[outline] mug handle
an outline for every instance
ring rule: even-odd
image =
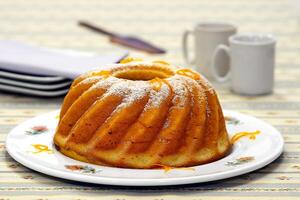
[[[191,36],[194,32],[190,30],[186,30],[183,35],[182,44],[183,56],[185,61],[187,65],[192,66],[194,65],[195,61],[195,59],[190,59],[188,52],[188,38],[190,34]]]
[[[218,58],[218,54],[222,51],[224,51],[230,58],[230,48],[228,46],[221,44],[222,45],[218,45],[214,52],[212,56],[212,66],[211,70],[213,78],[219,82],[225,82],[229,80],[231,74],[230,72],[230,68],[224,76],[220,76],[218,72],[218,70],[219,66],[217,66],[216,61]]]

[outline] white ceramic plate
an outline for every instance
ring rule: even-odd
[[[71,85],[70,84],[73,82],[70,80],[66,80],[62,82],[54,83],[41,84],[39,83],[33,83],[21,81],[10,79],[12,80],[3,78],[0,77],[0,84],[6,84],[14,86],[19,86],[17,87],[25,88],[41,90],[55,90],[64,88]]]
[[[30,89],[28,88],[22,88],[17,86],[7,85],[1,85],[0,83],[0,90],[10,92],[20,93],[22,94],[35,96],[44,97],[55,97],[65,95],[68,91],[70,89],[61,89],[50,91]]]
[[[282,153],[283,147],[283,139],[280,133],[270,125],[260,120],[250,116],[231,111],[224,111],[227,127],[230,137],[239,132],[250,132],[261,131],[254,137],[243,137],[235,143],[232,151],[229,155],[222,159],[208,164],[196,166],[188,168],[177,168],[169,170],[159,169],[144,170],[138,169],[126,169],[100,166],[82,162],[66,157],[56,150],[52,142],[55,129],[57,125],[59,111],[55,111],[31,119],[15,127],[9,134],[6,141],[6,147],[8,152],[14,159],[27,167],[42,173],[53,176],[66,179],[84,182],[113,185],[134,186],[147,186],[174,185],[205,182],[223,179],[240,175],[260,168],[267,165],[278,157]]]
[[[0,76],[6,78],[10,79],[14,79],[23,81],[27,81],[41,83],[51,83],[60,81],[65,80],[69,80],[63,77],[53,76],[44,76],[32,75],[20,73],[7,71],[0,70]]]

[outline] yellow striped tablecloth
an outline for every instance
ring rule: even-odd
[[[98,0],[55,0],[49,1],[27,0],[12,0],[8,1],[0,1],[0,39],[12,39],[57,48],[64,48],[102,53],[119,49],[119,47],[109,44],[106,38],[80,28],[76,24],[77,20],[83,19],[92,21],[110,29],[130,34],[136,34],[168,49],[168,54],[159,56],[151,56],[133,51],[132,55],[150,59],[165,59],[175,64],[183,64],[181,52],[181,37],[184,29],[193,27],[195,23],[207,20],[229,21],[237,24],[240,32],[273,33],[277,39],[276,82],[273,95],[254,97],[245,97],[232,94],[226,85],[215,84],[223,108],[235,110],[255,116],[268,122],[282,132],[285,140],[285,146],[283,155],[267,167],[245,175],[230,179],[207,183],[166,187],[149,187],[145,188],[106,186],[80,183],[51,177],[33,171],[17,163],[5,152],[5,138],[9,131],[17,124],[36,115],[59,108],[63,98],[46,99],[25,97],[6,93],[0,93],[0,199],[18,199],[22,200],[31,199],[93,199],[122,200],[134,199],[167,200],[187,199],[200,200],[239,200],[266,199],[270,200],[293,199],[300,199],[300,20],[293,12],[293,8],[288,1],[280,0],[254,0],[250,1],[232,0],[175,0],[171,1],[153,0],[144,1],[136,0],[127,1],[119,0],[102,1]]]

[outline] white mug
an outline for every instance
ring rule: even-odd
[[[193,68],[204,75],[208,78],[211,78],[211,63],[212,55],[216,47],[220,44],[228,44],[228,38],[237,32],[237,29],[235,25],[229,23],[217,22],[208,22],[206,23],[201,23],[197,24],[193,30],[186,30],[184,33],[182,43],[183,50],[183,54],[186,64]],[[188,45],[187,40],[190,35],[194,35],[194,48],[195,52],[193,58],[190,58],[188,51]],[[224,55],[219,57],[223,62],[227,61],[227,65],[229,65],[228,58]]]
[[[266,94],[272,92],[274,81],[275,50],[276,41],[275,38],[270,35],[246,34],[234,35],[229,38],[229,47],[225,45],[219,45],[216,49],[213,55],[212,74],[217,81],[222,82],[230,80],[231,89],[236,93],[248,95],[255,95]],[[228,68],[227,72],[223,73],[224,70],[220,70],[224,67],[218,58],[221,52],[224,52],[230,56],[230,68]]]

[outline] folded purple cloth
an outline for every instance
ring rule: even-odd
[[[104,55],[99,55],[69,50],[56,50],[43,48],[14,41],[0,41],[0,70],[2,69],[16,72],[20,72],[29,74],[57,76],[60,76],[72,79],[85,72],[108,64],[115,63],[119,61],[123,58],[128,55],[128,52],[120,50],[117,52],[112,53],[108,53]]]

